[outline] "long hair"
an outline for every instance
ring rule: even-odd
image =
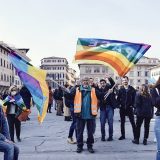
[[[159,87],[160,89],[160,75],[155,85],[154,84],[154,88],[155,88]]]
[[[145,97],[150,97],[151,96],[149,91],[149,87],[147,85],[143,84],[142,83],[142,88],[143,88],[145,89],[141,89],[141,90],[140,94]]]

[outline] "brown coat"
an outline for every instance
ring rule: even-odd
[[[52,104],[53,102],[53,93],[50,89],[49,94],[49,104]]]

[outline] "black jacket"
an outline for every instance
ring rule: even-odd
[[[70,108],[74,108],[74,99],[72,98],[73,99],[69,98],[65,98],[67,97],[64,98],[66,107]],[[71,89],[70,87],[69,92]]]
[[[116,108],[117,106],[117,101],[115,97],[116,97],[116,96],[114,92],[110,94],[106,99],[105,101],[104,98],[100,98],[102,99],[99,101],[100,110],[102,110],[106,109],[107,105],[111,106],[112,108]],[[99,91],[105,95],[106,94],[108,90],[102,89],[102,87]]]
[[[160,116],[160,94],[158,96],[158,94],[156,88],[152,89],[150,91],[152,98],[152,102],[153,100],[154,105],[157,109],[156,114],[158,116]],[[160,93],[160,89],[159,88],[159,93]],[[157,87],[157,89],[158,89],[158,88]]]
[[[105,101],[104,98],[101,98],[101,100],[99,102],[100,109],[103,110],[105,109],[107,105],[109,105],[114,108],[116,108],[117,105],[115,95],[114,93],[111,93],[106,99]],[[115,83],[114,81],[111,77],[109,78],[108,79],[110,83],[111,84],[107,83],[105,88],[103,88],[105,89],[101,88],[98,90],[105,95],[109,89],[111,89],[114,85]]]
[[[117,100],[118,104],[121,109],[125,109],[127,110],[134,107],[134,103],[136,92],[136,91],[133,87],[129,85],[127,91],[124,87],[120,89],[118,95]]]
[[[154,105],[152,99],[152,97],[151,96],[147,97],[142,95],[139,93],[137,93],[135,99],[135,112],[138,117],[147,117],[152,118],[153,116],[154,111],[153,107]]]
[[[55,100],[61,100],[62,102],[63,98],[62,100],[63,94],[63,92],[61,88],[58,88],[57,90],[56,88],[53,94],[53,96]]]
[[[20,95],[21,95],[26,107],[29,109],[30,109],[31,105],[31,98],[32,96],[30,92],[26,87],[22,87],[22,89],[20,91]]]

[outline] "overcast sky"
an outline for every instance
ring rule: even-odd
[[[0,41],[3,41],[18,48],[30,48],[28,55],[32,60],[32,64],[36,66],[40,66],[40,60],[45,57],[54,56],[63,57],[67,58],[71,66],[77,68],[72,62],[76,49],[77,37],[86,38],[98,38],[119,40],[139,43],[146,43],[152,46],[145,55],[149,57],[155,57],[160,58],[160,0],[0,0]]]

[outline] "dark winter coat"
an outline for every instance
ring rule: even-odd
[[[53,94],[54,99],[57,100],[61,100],[62,102],[63,98],[62,100],[63,94],[63,92],[61,88],[57,89],[56,88]]]
[[[31,100],[32,96],[28,89],[26,87],[22,87],[22,89],[20,91],[20,95],[21,95],[26,107],[29,109],[30,109],[31,105]]]
[[[133,87],[129,85],[127,90],[123,87],[120,89],[118,94],[117,101],[120,108],[120,109],[129,110],[127,111],[133,110],[135,97],[136,93],[136,91]]]
[[[152,97],[150,96],[144,96],[139,93],[137,93],[135,99],[135,112],[138,117],[151,118],[153,117],[154,110],[153,107],[154,105],[153,104]]]
[[[116,108],[116,104],[117,106],[116,101],[115,94],[113,93],[111,93],[106,99],[105,101],[104,98],[100,98],[102,99],[99,101],[100,110],[104,110],[105,109],[107,105],[109,105],[114,108]],[[108,79],[110,83],[111,84],[107,83],[105,88],[103,88],[105,89],[101,88],[98,90],[105,95],[109,89],[111,89],[114,85],[115,83],[113,79],[112,78],[108,78]]]

